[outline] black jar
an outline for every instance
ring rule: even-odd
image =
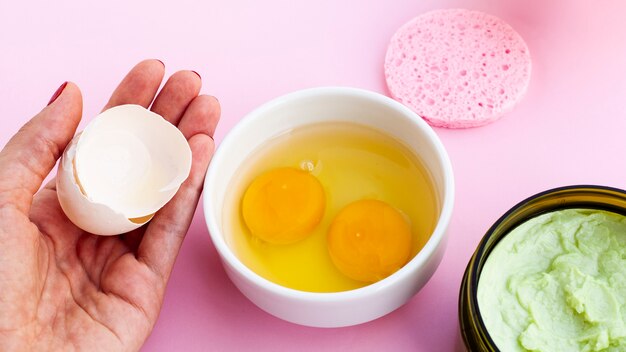
[[[621,214],[626,216],[626,191],[620,189],[602,186],[579,185],[557,188],[542,192],[526,199],[516,205],[497,220],[484,236],[470,260],[466,269],[461,285],[459,300],[459,316],[461,336],[468,351],[500,351],[490,336],[481,316],[477,298],[478,284],[483,266],[488,256],[501,239],[516,227],[532,218],[548,212],[571,208],[604,210]]]

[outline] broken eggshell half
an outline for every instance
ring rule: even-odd
[[[141,226],[150,220],[158,210],[170,200],[190,173],[192,157],[190,148],[186,139],[178,129],[159,115],[138,105],[121,105],[107,110],[98,115],[82,132],[76,135],[65,150],[61,159],[57,179],[57,193],[62,209],[70,220],[78,227],[88,232],[99,235],[116,235],[130,231]]]

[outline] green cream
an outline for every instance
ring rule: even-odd
[[[478,288],[478,300],[480,312],[489,333],[501,351],[626,351],[626,217],[610,212],[582,209],[569,209],[543,214],[520,225],[502,239],[488,257],[480,276]]]

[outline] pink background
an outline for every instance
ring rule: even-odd
[[[460,282],[466,264],[484,232],[502,213],[527,196],[552,187],[583,183],[626,187],[626,1],[542,0],[516,1],[486,0],[458,1],[325,0],[302,2],[284,0],[172,1],[74,1],[56,0],[37,5],[24,1],[0,1],[0,145],[4,145],[16,130],[41,108],[64,80],[74,80],[83,90],[86,121],[98,112],[119,80],[135,63],[144,58],[158,58],[165,62],[168,75],[180,69],[194,69],[203,76],[203,92],[218,96],[223,106],[223,117],[216,136],[217,143],[249,111],[272,98],[297,89],[325,85],[355,86],[387,94],[382,68],[387,42],[397,28],[409,19],[434,8],[461,7],[489,12],[509,22],[526,39],[534,62],[530,88],[522,103],[502,120],[484,127],[466,130],[436,129],[451,157],[456,177],[457,195],[446,256],[433,278],[408,304],[385,317],[359,326],[339,329],[315,329],[290,324],[266,314],[244,298],[225,276],[204,224],[202,212],[199,208],[171,278],[161,317],[143,350],[148,351],[229,351],[233,350],[278,351],[356,350],[361,351],[452,351],[458,349],[457,299]]]

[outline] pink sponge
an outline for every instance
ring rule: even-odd
[[[456,128],[476,127],[494,121],[511,109],[520,101],[527,89],[530,80],[531,60],[528,48],[520,35],[501,19],[481,12],[459,9],[431,11],[415,18],[400,28],[391,39],[385,59],[385,76],[392,97],[411,108],[433,126]]]

